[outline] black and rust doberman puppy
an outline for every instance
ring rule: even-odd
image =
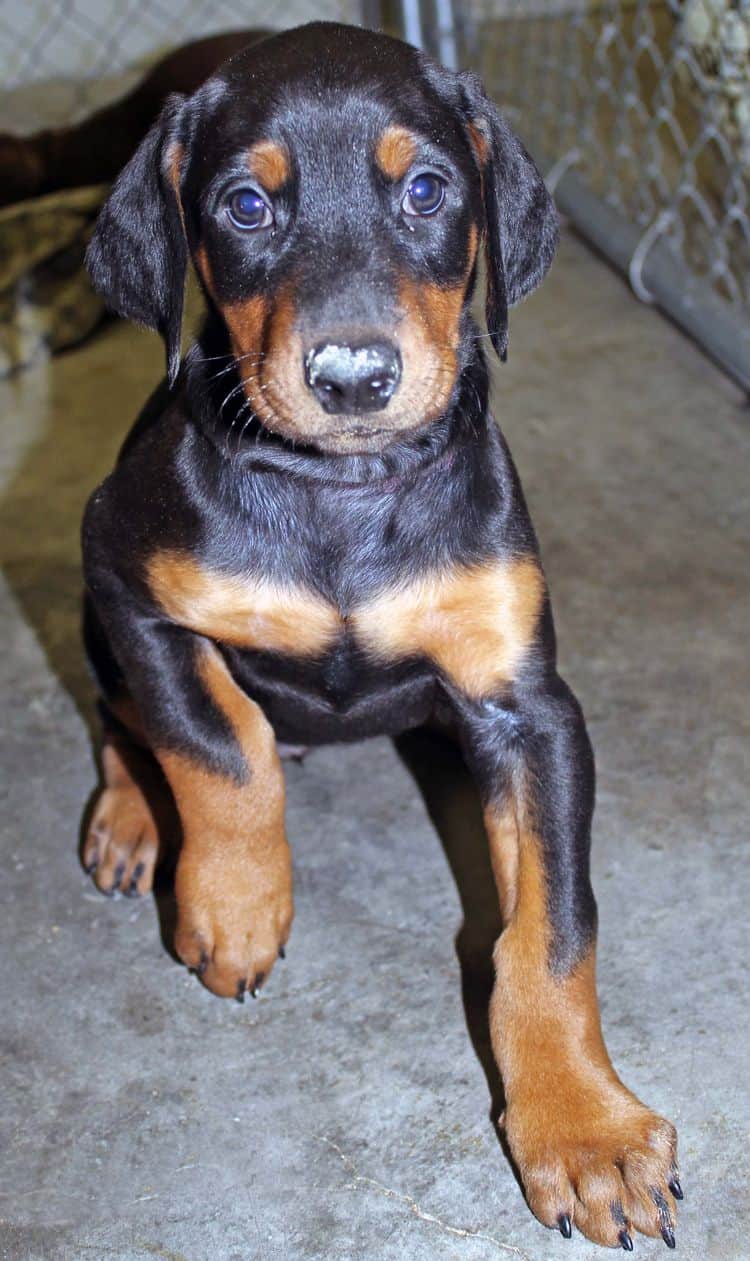
[[[130,435],[115,470],[91,498],[84,523],[88,642],[106,702],[102,790],[83,855],[101,890],[143,893],[150,888],[157,850],[156,826],[134,770],[153,756],[174,795],[184,835],[176,875],[177,953],[216,995],[241,996],[269,974],[292,922],[291,864],[284,826],[284,787],[277,744],[341,741],[416,727],[446,706],[478,784],[505,927],[496,948],[490,1031],[508,1102],[503,1124],[532,1209],[544,1224],[630,1250],[634,1228],[674,1246],[674,1198],[680,1198],[674,1129],[621,1085],[603,1044],[595,987],[596,910],[588,871],[594,763],[579,705],[556,671],[553,623],[535,538],[509,452],[488,413],[488,371],[469,309],[481,241],[487,254],[487,323],[495,350],[505,356],[508,308],[537,285],[551,262],[557,238],[556,213],[534,165],[471,74],[453,74],[389,37],[333,24],[316,24],[272,38],[237,55],[190,98],[173,97],[112,190],[89,250],[91,277],[116,310],[163,333],[169,375]],[[206,325],[181,366],[180,330],[187,259],[198,272],[208,307]]]

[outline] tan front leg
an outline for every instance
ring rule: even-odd
[[[485,811],[488,836],[507,923],[495,949],[496,981],[490,1007],[490,1035],[506,1093],[505,1131],[531,1209],[543,1223],[569,1234],[573,1225],[599,1244],[632,1248],[631,1229],[662,1238],[674,1247],[675,1191],[681,1194],[676,1169],[676,1134],[673,1126],[645,1107],[621,1082],[613,1068],[602,1037],[595,983],[594,941],[570,971],[557,973],[552,965],[554,929],[550,921],[548,881],[542,843],[529,816],[528,803],[508,800]]]
[[[273,730],[258,705],[237,688],[218,650],[207,642],[200,649],[198,671],[202,682],[218,710],[224,715],[243,753],[247,770],[240,781],[209,769],[189,756],[165,749],[155,751],[174,794],[183,827],[183,845],[176,872],[178,918],[175,945],[182,961],[198,972],[209,989],[222,996],[242,998],[246,990],[254,991],[267,977],[288,936],[293,916],[291,858],[284,827],[284,781]]]

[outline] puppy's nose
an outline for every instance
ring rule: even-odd
[[[305,358],[305,376],[307,384],[325,411],[330,414],[358,414],[383,410],[399,384],[402,369],[400,353],[396,347],[386,341],[360,344],[323,343],[312,349]]]

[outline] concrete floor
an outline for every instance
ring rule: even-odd
[[[256,1003],[217,1001],[173,961],[161,938],[170,921],[169,899],[110,902],[97,895],[77,864],[78,828],[96,779],[90,724],[93,701],[78,642],[78,523],[85,496],[110,465],[123,432],[162,366],[156,337],[115,325],[92,343],[2,387],[2,634],[3,815],[2,1140],[0,1251],[9,1259],[220,1261],[513,1261],[582,1261],[604,1253],[577,1236],[569,1243],[531,1218],[489,1119],[496,1082],[487,1056],[485,1008],[496,913],[474,792],[452,754],[425,740],[328,749],[289,769],[289,831],[295,853],[297,916],[288,954]],[[748,1259],[748,1010],[746,983],[748,889],[748,518],[750,415],[742,398],[677,332],[630,297],[623,284],[568,236],[548,283],[513,319],[510,364],[497,373],[497,409],[524,478],[555,601],[563,671],[583,701],[599,762],[594,871],[601,916],[600,984],[609,1050],[627,1083],[679,1126],[685,1200],[678,1227],[678,1255],[695,1261]],[[663,1244],[637,1237],[637,1255],[666,1257]]]

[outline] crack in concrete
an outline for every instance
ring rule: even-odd
[[[504,1253],[509,1253],[523,1261],[531,1261],[527,1253],[518,1248],[482,1231],[455,1226],[424,1210],[410,1194],[393,1189],[376,1179],[359,1173],[354,1163],[338,1144],[326,1136],[312,1135],[315,1140],[328,1146],[334,1150],[353,1177],[352,1188],[359,1186],[368,1186],[375,1189],[388,1198],[394,1199],[406,1205],[412,1214],[420,1220],[432,1225],[449,1234],[457,1237],[485,1241]]]

